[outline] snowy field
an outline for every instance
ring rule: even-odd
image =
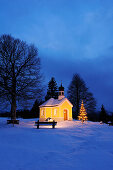
[[[87,122],[82,126],[81,122],[77,121],[71,121],[59,122],[55,129],[47,127],[42,127],[41,129],[37,129],[34,125],[35,119],[26,120],[22,119],[20,121],[20,125],[15,125],[15,127],[6,124],[6,118],[0,118],[0,170],[113,170],[113,127],[92,122]]]

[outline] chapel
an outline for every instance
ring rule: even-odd
[[[58,121],[72,120],[72,109],[73,105],[71,103],[64,95],[64,87],[62,86],[62,82],[61,85],[59,88],[58,99],[51,98],[39,106],[40,108],[40,112],[39,121],[53,120]]]

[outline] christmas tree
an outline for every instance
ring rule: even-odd
[[[83,103],[83,99],[82,101],[80,111],[78,118],[80,120],[82,120],[82,124],[86,119],[87,121],[87,114]]]

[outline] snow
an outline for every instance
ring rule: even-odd
[[[39,106],[42,107],[47,106],[45,107],[49,106],[47,107],[56,106],[62,104],[66,99],[70,105],[72,105],[69,100],[65,97],[64,98],[60,100],[52,98],[51,98],[45,102],[41,105]]]
[[[41,105],[40,106],[40,107],[45,106],[53,106],[58,105],[63,101],[64,101],[65,98],[64,98],[60,100],[52,98],[51,98],[45,102]]]
[[[71,121],[59,122],[55,129],[45,126],[38,129],[34,126],[35,119],[27,119],[29,120],[20,119],[20,124],[14,126],[6,124],[6,118],[1,118],[0,121],[0,170],[107,170],[113,170],[113,127],[105,124],[101,124],[93,122],[86,122],[82,125],[80,121]]]

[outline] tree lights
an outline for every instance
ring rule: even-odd
[[[87,117],[87,114],[83,103],[83,99],[82,101],[80,111],[78,118],[78,119],[82,121],[82,124],[85,120],[89,119]]]

